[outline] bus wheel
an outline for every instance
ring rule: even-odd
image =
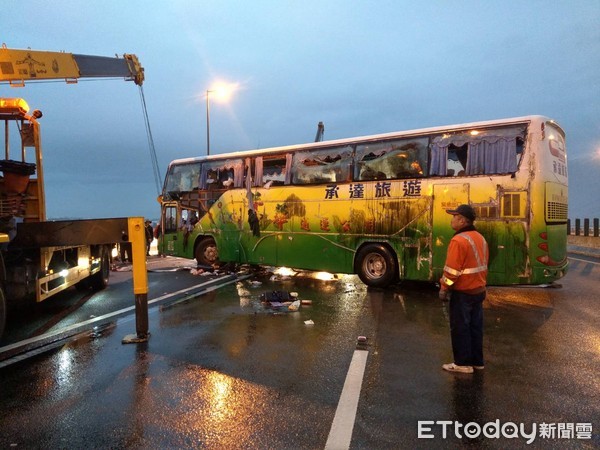
[[[389,249],[383,245],[379,244],[368,244],[360,249],[356,257],[355,270],[361,280],[367,285],[373,287],[385,287],[391,284],[397,277],[397,265],[395,257]]]
[[[109,280],[110,270],[110,253],[107,247],[102,247],[100,251],[101,251],[101,255],[100,270],[93,275],[89,279],[89,284],[94,291],[98,291],[106,288],[108,284]]]
[[[4,330],[6,321],[6,317],[7,307],[3,289],[1,287],[0,290],[0,338],[2,337]]]
[[[205,238],[198,243],[195,248],[194,255],[198,265],[207,266],[211,266],[216,263],[218,263],[218,251],[215,242],[213,238]]]

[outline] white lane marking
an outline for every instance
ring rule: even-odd
[[[325,450],[335,450],[348,449],[350,445],[363,378],[368,354],[367,350],[355,350],[349,368],[329,435],[325,446]]]
[[[600,263],[598,262],[591,261],[577,258],[572,257],[568,257],[568,259],[569,259],[582,262],[588,263],[596,265],[600,265]]]
[[[57,331],[51,331],[44,334],[23,340],[0,348],[0,353],[2,353],[47,340],[66,333],[69,333],[80,328],[92,325],[99,322],[130,312],[135,311],[135,305],[97,317],[67,326]],[[226,283],[212,283],[214,280],[203,281],[202,283],[182,289],[178,291],[166,294],[148,301],[148,306],[181,294],[192,292],[189,297],[194,297],[218,288],[225,285],[238,281],[245,278],[239,277],[231,279],[228,276]],[[213,284],[202,291],[195,291],[200,288],[209,283]],[[126,318],[123,322],[127,322]],[[132,316],[133,320],[136,317]]]

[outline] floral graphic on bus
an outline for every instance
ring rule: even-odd
[[[301,229],[305,231],[310,231],[310,224],[308,220],[308,219],[305,218],[307,217],[303,217],[301,221]]]
[[[288,219],[286,215],[282,213],[276,213],[274,217],[273,222],[276,226],[279,231],[283,230],[283,225],[288,222]]]
[[[283,225],[288,222],[289,216],[287,210],[287,208],[285,204],[278,204],[276,207],[276,211],[275,215],[273,219],[273,222],[278,230],[283,230]]]
[[[306,208],[304,204],[300,198],[296,195],[292,193],[292,194],[287,197],[284,203],[283,207],[285,212],[290,218],[295,216],[298,217],[304,217],[306,214]]]
[[[261,198],[262,197],[260,192],[256,191],[258,192],[252,193],[253,210],[257,211],[259,207],[264,205],[264,203]]]

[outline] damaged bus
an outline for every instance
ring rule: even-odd
[[[488,241],[490,253],[488,283],[492,285],[547,284],[561,277],[567,272],[567,223],[568,185],[565,134],[556,122],[540,115],[440,127],[176,160],[170,163],[159,201],[161,205],[159,251],[164,254],[196,259],[201,266],[221,262],[281,266],[338,273],[355,273],[368,286],[384,287],[400,280],[437,281],[441,276],[448,244],[453,234],[447,210],[464,203],[471,205],[477,213],[476,226]]]

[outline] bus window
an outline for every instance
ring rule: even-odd
[[[170,166],[166,179],[165,184],[164,194],[172,193],[189,192],[198,189],[200,174],[200,163],[189,163],[187,164],[179,164]]]
[[[234,187],[234,170],[231,168],[227,168],[229,169],[224,169],[219,171],[219,177],[218,181],[220,186],[227,189]]]
[[[428,138],[409,139],[357,145],[355,157],[356,163],[354,177],[356,181],[422,177],[427,173],[427,158]]]
[[[244,175],[244,165],[242,159],[227,159],[229,160],[212,161],[203,163],[200,178],[200,189],[221,190],[236,187],[242,187]]]
[[[468,144],[468,153],[467,162],[465,170],[467,175],[488,174],[507,174],[516,172],[518,165],[519,156],[518,152],[519,148],[518,141],[522,141],[524,137],[524,130],[518,127],[503,129],[494,129],[476,133],[472,131],[469,134],[471,138]]]
[[[279,156],[275,157],[264,157],[262,160],[262,176],[261,174],[262,185],[269,183],[274,186],[283,185],[285,184],[287,171],[286,166],[286,160],[285,156]]]
[[[187,226],[188,222],[189,211],[185,209],[181,211],[181,218],[180,225],[179,225],[181,229],[185,228]]]
[[[448,147],[448,153],[447,170],[446,174],[449,176],[463,176],[466,174],[467,156],[467,144],[459,147],[453,144]]]
[[[309,184],[320,183],[343,182],[350,180],[350,176],[352,164],[352,148],[348,146],[338,148],[318,150],[312,150],[294,153],[293,157],[292,176],[294,184]]]
[[[434,138],[431,145],[431,158],[430,175],[453,176],[458,176],[461,172],[466,175],[479,175],[508,174],[515,173],[523,153],[523,149],[525,134],[525,127],[496,128],[495,129],[462,131],[455,134],[445,134]]]
[[[214,169],[207,166],[206,173],[206,188],[210,189],[213,188],[217,188],[219,176],[218,169]]]
[[[521,159],[523,155],[524,147],[524,141],[521,137],[517,137],[516,142],[516,166],[514,167],[518,167]]]

